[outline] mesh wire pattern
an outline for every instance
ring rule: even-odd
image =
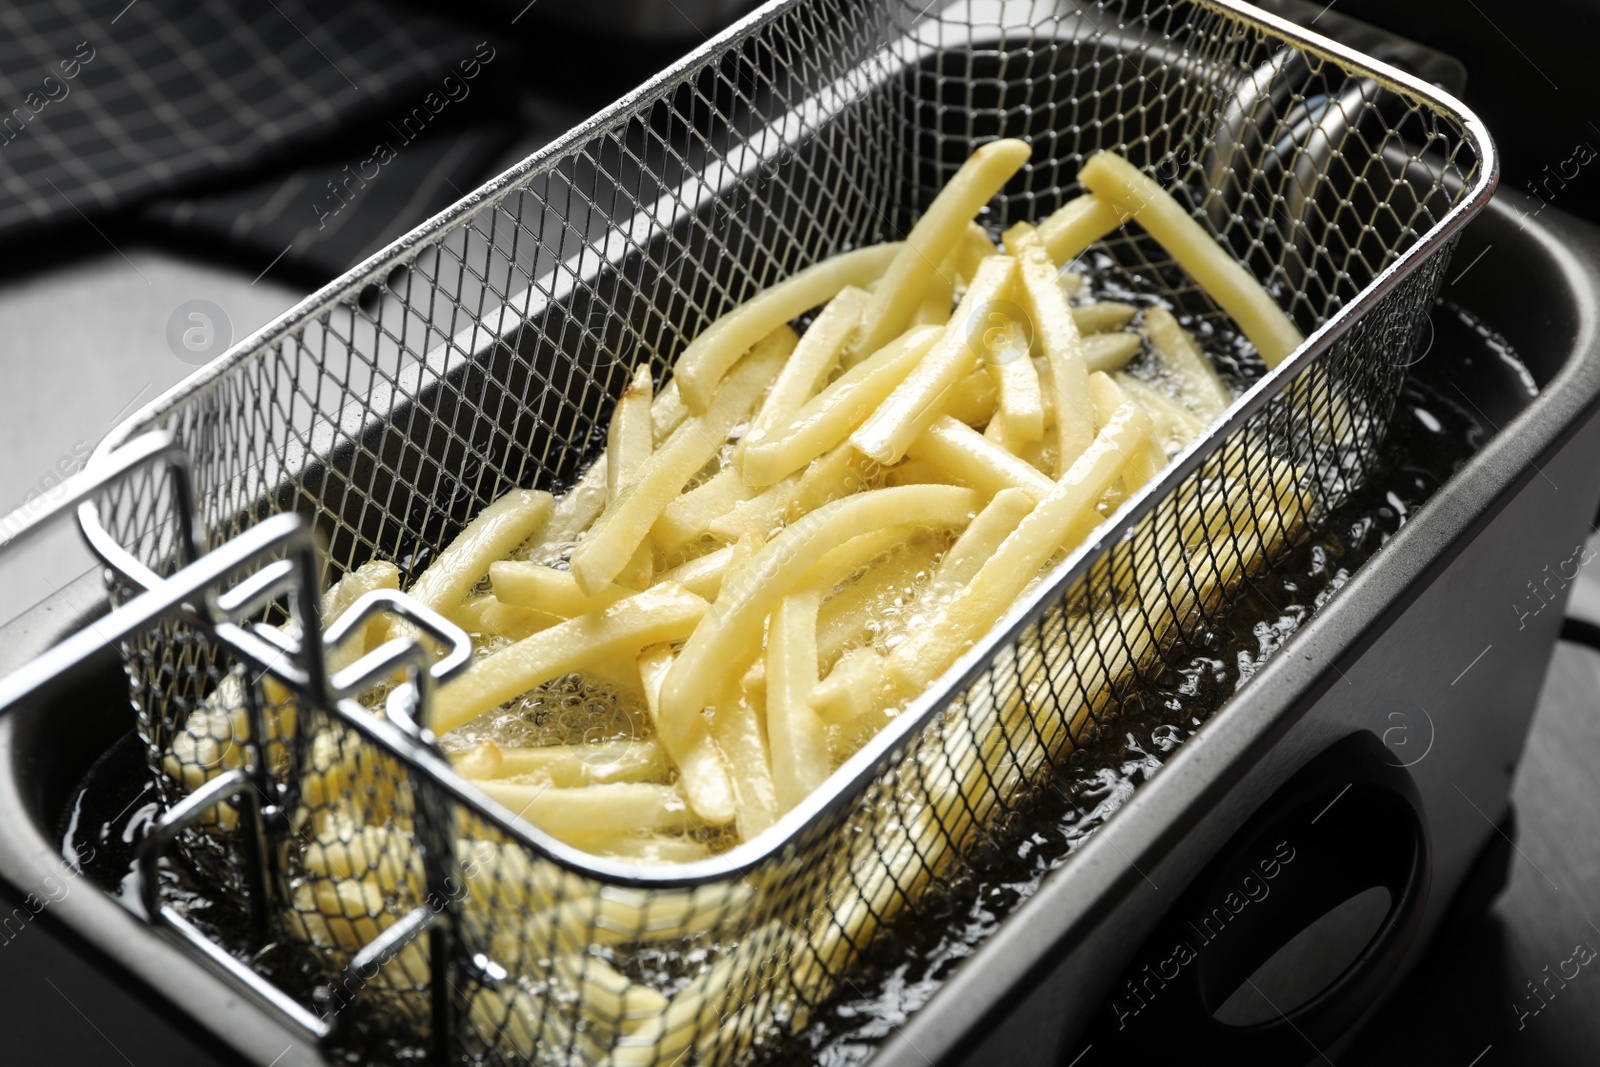
[[[1006,839],[1031,788],[1188,654],[1229,594],[1363,476],[1459,227],[1493,187],[1493,151],[1471,115],[1359,61],[1216,2],[1052,4],[1007,0],[922,5],[901,0],[784,0],[762,12],[276,323],[127,423],[111,443],[161,426],[190,452],[200,525],[215,544],[279,510],[308,513],[326,539],[331,578],[377,557],[414,574],[480,508],[515,486],[563,489],[599,450],[611,404],[641,361],[661,380],[676,353],[714,317],[769,283],[836,251],[901,236],[972,149],[998,135],[1028,138],[1034,157],[979,219],[991,230],[1043,216],[1077,192],[1076,169],[1094,151],[1113,148],[1162,181],[1270,289],[1312,341],[1126,507],[1101,541],[1064,560],[938,688],[919,699],[765,844],[744,845],[721,863],[667,875],[582,858],[478,796],[427,753],[395,745],[362,724],[363,711],[301,696],[265,754],[296,826],[277,832],[266,850],[276,924],[302,946],[297,995],[318,1014],[348,1024],[337,1039],[376,1054],[429,1047],[443,1063],[739,1063],[803,1024],[882,927],[914,914],[986,847]],[[223,714],[250,694],[224,653],[176,621],[130,648],[130,684],[153,769],[166,769],[196,707]],[[1163,293],[1242,380],[1262,376],[1221,312],[1148,238],[1128,231],[1090,250],[1096,272],[1132,291]],[[161,473],[113,490],[99,508],[105,535],[142,566],[164,575],[179,565]],[[236,887],[249,842],[225,807],[186,841],[186,856],[213,888]],[[376,955],[358,953],[406,915],[427,915],[429,932]],[[253,757],[198,750],[163,785]]]

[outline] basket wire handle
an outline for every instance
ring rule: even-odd
[[[65,491],[38,512],[17,512],[4,525],[15,532],[0,542],[2,556],[76,511],[90,546],[106,564],[144,591],[0,680],[0,714],[48,694],[67,682],[107,647],[116,647],[163,621],[180,619],[202,630],[251,673],[244,691],[251,736],[242,740],[248,761],[207,782],[161,815],[136,850],[138,893],[148,924],[173,936],[181,947],[288,1025],[325,1045],[338,1031],[337,1020],[323,1019],[216,943],[179,910],[161,900],[161,861],[176,839],[221,804],[233,804],[250,847],[245,850],[251,932],[257,945],[265,943],[280,873],[271,838],[286,827],[296,795],[293,785],[273,781],[263,749],[269,725],[259,683],[269,675],[302,701],[343,717],[364,713],[341,704],[398,670],[409,680],[388,697],[387,715],[417,747],[439,752],[431,734],[421,727],[434,684],[454,678],[471,663],[471,638],[446,618],[395,590],[366,593],[324,634],[320,618],[318,545],[310,520],[292,513],[272,516],[202,557],[187,453],[166,430],[137,437],[62,484]],[[440,979],[453,954],[454,931],[446,904],[458,883],[449,812],[416,812],[430,901],[381,934],[352,958],[351,969],[360,971],[391,956],[422,931],[430,933],[435,1052],[447,1049],[452,1038],[449,983]],[[111,543],[99,523],[96,499],[117,485],[157,465],[165,465],[172,491],[180,569],[165,579]],[[329,678],[326,655],[379,611],[400,617],[445,650],[439,658],[414,635],[392,640]],[[286,597],[300,635],[319,634],[319,640],[299,639],[265,623],[240,621]]]

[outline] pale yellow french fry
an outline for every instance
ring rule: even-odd
[[[872,600],[889,588],[904,590],[912,584],[911,578],[924,563],[930,568],[936,552],[934,544],[918,537],[926,531],[916,526],[888,526],[854,537],[826,554],[803,576],[797,588],[813,588],[825,600],[818,614],[818,656],[831,660],[847,641],[859,636],[871,622],[867,613]],[[766,664],[759,659],[745,674],[744,685],[748,689],[766,685]],[[917,546],[898,556],[902,566],[872,566],[897,547],[915,541]],[[822,632],[824,616],[828,621],[828,643],[825,650]],[[847,577],[865,571],[860,580],[843,585]]]
[[[497,561],[488,567],[495,598],[505,604],[535,609],[562,618],[571,618],[601,609],[632,595],[635,591],[613,584],[592,595],[585,593],[570,572],[523,561]]]
[[[571,1050],[573,1064],[599,1063],[606,1055],[603,1045],[593,1030],[575,1028],[571,1019],[552,1006],[553,995],[547,988],[535,995],[512,981],[476,986],[467,1005],[473,1031],[482,1036],[493,1057],[506,1062],[542,1063],[549,1049]],[[580,999],[593,988],[586,984],[570,994]]]
[[[771,965],[769,946],[782,937],[781,926],[771,922],[738,943],[728,952],[718,957],[674,995],[666,1010],[619,1038],[605,1067],[648,1067],[689,1062],[728,1062],[732,1060],[685,1055],[725,1025],[727,1018],[739,1008],[743,999],[757,995],[752,979],[764,962]]]
[[[758,410],[737,449],[744,449],[787,421],[820,391],[839,362],[845,347],[857,329],[869,297],[864,290],[851,286],[842,290],[831,300],[806,331]]]
[[[988,368],[991,376],[995,378],[999,394],[999,410],[1005,422],[1007,433],[1024,442],[1041,440],[1044,435],[1044,403],[1038,374],[1025,349],[1019,347],[1006,354],[1011,358],[989,361]]]
[[[567,835],[603,832],[631,833],[637,830],[678,831],[693,825],[695,819],[675,786],[630,782],[599,784],[570,788],[512,782],[502,779],[485,779],[475,783],[481,791],[523,819],[564,840]]]
[[[864,314],[856,348],[860,352],[874,352],[910,326],[912,316],[925,295],[928,282],[948,254],[962,240],[968,223],[1026,162],[1031,152],[1026,142],[1012,139],[993,141],[979,148],[948,182],[910,232],[876,289]]]
[[[685,643],[661,690],[662,719],[675,723],[686,722],[714,699],[726,678],[741,676],[760,650],[761,622],[811,567],[829,551],[861,533],[889,525],[964,526],[979,507],[979,494],[975,490],[923,485],[874,490],[834,501],[797,520],[766,544],[750,566],[726,579],[717,600]]]
[[[489,761],[466,760],[454,761],[458,774],[475,780],[512,779],[544,783],[563,788],[619,782],[665,783],[668,779],[669,766],[661,745],[652,737],[579,744],[563,744],[499,748],[499,760],[488,773],[483,773]]]
[[[1145,443],[1130,454],[1119,482],[1120,492],[1112,494],[1113,505],[1131,495],[1152,478],[1165,465],[1166,455],[1154,437],[1153,430],[1147,434]],[[1090,397],[1095,410],[1097,426],[1107,424],[1116,412],[1127,406],[1137,404],[1110,376],[1096,371],[1089,379]]]
[[[898,486],[924,484],[947,484],[952,480],[931,463],[918,459],[908,458],[886,470],[883,477],[883,484],[887,486]]]
[[[1127,462],[1141,450],[1149,436],[1149,418],[1138,406],[1130,404],[1120,410],[1061,479],[1050,495],[1038,503],[966,586],[954,594],[938,612],[938,618],[912,635],[891,657],[891,669],[902,692],[916,693],[949,667],[962,652],[992,627],[1057,551],[1077,545],[1102,520],[1094,504],[1121,475]]]
[[[829,301],[847,286],[865,287],[882,276],[903,249],[900,243],[873,245],[826,259],[763,291],[713,322],[687,346],[675,364],[674,376],[682,399],[692,414],[707,412],[718,385],[744,352],[808,310]]]
[[[858,644],[870,638],[869,628],[875,623],[874,612],[878,607],[907,597],[923,577],[934,571],[943,540],[931,536],[913,537],[896,528],[894,534],[898,540],[910,542],[903,550],[884,556],[857,579],[838,588],[822,605],[817,622],[817,647],[819,664],[833,664],[847,646]]]
[[[689,807],[709,825],[723,825],[733,821],[737,808],[726,762],[712,743],[708,723],[700,714],[676,724],[665,723],[661,716],[659,702],[660,687],[673,661],[671,646],[660,644],[645,650],[638,658],[638,666],[643,682],[648,710],[662,746],[679,772],[679,782]]]
[[[958,279],[952,257],[947,257],[935,274],[929,279],[922,298],[910,321],[911,326],[929,325],[942,327],[947,325],[955,302],[954,296],[955,286]],[[846,365],[853,366],[867,353],[850,353],[845,358]]]
[[[672,864],[694,862],[714,855],[708,845],[692,838],[658,834],[632,834],[589,843],[585,840],[578,845],[589,851],[645,864]],[[703,813],[695,812],[703,818]]]
[[[565,953],[554,960],[554,973],[579,993],[579,1001],[585,1014],[607,1026],[625,1032],[637,1026],[644,1020],[664,1012],[669,1004],[668,998],[655,989],[633,982],[596,955],[585,953]]]
[[[1271,369],[1304,341],[1299,330],[1250,272],[1231,255],[1154,180],[1117,155],[1100,151],[1086,161],[1078,173],[1079,181],[1097,195],[1127,211],[1232,318]]]
[[[713,537],[735,541],[752,532],[763,539],[782,524],[799,476],[791,475],[762,490],[751,499],[738,505],[728,513],[712,521],[709,528]]]
[[[685,484],[715,456],[736,424],[748,415],[787,357],[793,332],[786,330],[760,342],[733,371],[703,415],[688,419],[649,457],[637,478],[618,500],[609,505],[572,552],[570,566],[581,588],[592,595],[614,581],[626,566],[667,504],[682,491]]]
[[[1116,301],[1100,301],[1090,304],[1071,308],[1071,314],[1080,333],[1089,334],[1122,328],[1128,325],[1139,311],[1135,305]]]
[[[735,683],[724,686],[721,695],[710,702],[711,736],[727,762],[736,803],[736,828],[741,839],[750,840],[772,825],[779,815],[770,754],[761,728],[761,717],[756,704],[760,694],[744,691]]]
[[[1038,231],[1052,260],[1060,266],[1075,259],[1095,243],[1103,239],[1122,226],[1131,215],[1114,204],[1092,193],[1073,198],[1037,225]],[[1005,239],[1007,251],[1016,254],[1011,241],[1012,231],[1008,230]]]
[[[652,528],[652,540],[668,555],[679,551],[697,539],[709,533],[711,524],[758,494],[759,490],[747,484],[737,466],[729,465],[724,467],[704,483],[674,499],[667,505]]]
[[[607,502],[607,459],[603,453],[584,472],[577,482],[556,500],[549,520],[544,528],[517,556],[524,559],[536,559],[570,547],[605,509]]]
[[[618,499],[627,485],[634,481],[654,448],[652,415],[653,385],[649,365],[641,364],[614,409],[608,433],[606,478],[608,503]]]
[[[961,278],[969,284],[976,278],[976,273],[983,259],[996,255],[999,251],[983,227],[974,221],[969,221],[963,229],[950,256],[952,265]]]
[[[581,670],[603,661],[631,657],[647,645],[681,639],[694,628],[707,611],[706,601],[673,584],[662,583],[597,612],[572,619],[475,661],[463,676],[439,688],[435,697],[431,728],[440,735],[536,687],[568,673]]]
[[[1143,320],[1146,332],[1160,362],[1172,375],[1186,404],[1208,425],[1234,401],[1232,391],[1225,385],[1212,364],[1189,334],[1165,308],[1153,306],[1146,309]]]
[[[940,416],[913,443],[906,455],[925,461],[954,481],[971,486],[991,496],[1007,488],[1020,489],[1036,500],[1048,495],[1054,487],[1054,482],[1035,468],[950,416]]]
[[[940,561],[924,595],[924,603],[938,606],[967,586],[1034,507],[1034,499],[1019,489],[1005,489],[996,494],[971,522]],[[876,695],[892,695],[883,689],[884,655],[871,646],[863,646],[844,653],[826,679],[813,691],[813,708],[826,723],[845,723],[867,714]],[[824,622],[818,644],[826,661],[830,635]],[[841,751],[841,758],[850,752]]]
[[[826,503],[870,488],[880,468],[878,464],[861,455],[846,440],[811,462],[799,479],[789,499],[786,517],[792,520],[809,513]]]
[[[537,559],[573,542],[599,517],[607,503],[608,463],[603,453],[583,474],[573,486],[557,500],[547,525],[518,558]],[[679,395],[676,381],[668,381],[655,395],[650,409],[654,443],[659,446],[686,418],[687,410]]]
[[[747,448],[741,461],[745,479],[754,485],[768,486],[840,443],[887,401],[933,349],[942,345],[947,332],[937,327],[914,327],[851,368],[782,424],[773,428],[763,440]]]
[[[1070,297],[1076,297],[1081,295],[1084,285],[1083,276],[1079,273],[1066,270],[1061,270],[1058,275],[1058,283],[1066,294]]]
[[[382,893],[394,893],[402,886],[417,887],[422,886],[423,876],[420,856],[414,849],[409,833],[394,827],[344,827],[337,831],[325,831],[316,835],[301,854],[301,861],[308,872],[335,883],[369,878]],[[352,891],[333,889],[334,895],[347,896]]]
[[[794,591],[782,599],[771,620],[766,663],[767,720],[777,812],[786,812],[803,800],[827,778],[830,770],[830,759],[823,725],[811,705],[811,695],[816,685],[818,666],[817,627],[820,593],[813,585]]]
[[[983,426],[992,419],[998,407],[998,390],[992,378],[986,371],[979,369],[962,379],[947,396],[943,406],[946,414],[969,426]]]
[[[686,562],[662,575],[661,582],[675,582],[692,593],[709,601],[715,599],[720,590],[723,577],[733,552],[731,545]]]
[[[1113,376],[1119,385],[1142,404],[1154,419],[1158,410],[1168,423],[1175,443],[1179,447],[1200,434],[1207,427],[1194,413],[1179,400],[1133,376],[1125,373],[1119,373]]]
[[[491,778],[499,776],[503,758],[502,749],[493,740],[483,740],[469,748],[450,753],[449,757],[453,767],[460,776],[467,778]]]
[[[483,509],[441,553],[408,590],[410,596],[447,617],[453,618],[470,591],[487,573],[491,563],[505,557],[539,530],[549,518],[554,504],[551,494],[536,490],[513,489]]]
[[[471,597],[459,608],[457,621],[470,636],[486,638],[510,636],[511,631],[520,631],[520,636],[525,636],[561,621],[563,617],[524,607],[505,604],[492,594]]]
[[[1122,369],[1141,350],[1143,342],[1138,333],[1128,332],[1108,332],[1088,335],[1082,339],[1086,363],[1089,370],[1108,373]]]
[[[981,332],[974,338],[974,329],[981,331],[991,307],[1010,285],[1015,272],[1015,260],[1008,256],[992,256],[983,260],[974,279],[952,318],[951,324],[904,378],[850,437],[851,443],[865,455],[883,464],[898,463],[911,441],[939,414],[946,395],[977,366],[981,351]]]
[[[1082,335],[1057,282],[1054,265],[1039,234],[1021,224],[1008,231],[1008,247],[1014,247],[1018,260],[1021,286],[1039,345],[1044,352],[1049,368],[1056,462],[1055,471],[1059,477],[1088,446],[1094,434],[1087,390],[1088,366]]]
[[[969,222],[961,237],[935,273],[928,279],[924,296],[913,317],[912,325],[946,325],[950,318],[954,301],[954,292],[958,280],[971,281],[982,258],[995,254],[996,250],[984,229],[975,222]]]

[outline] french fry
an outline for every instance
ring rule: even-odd
[[[749,445],[761,439],[775,427],[783,424],[818,393],[840,361],[843,351],[857,329],[869,297],[864,290],[851,286],[842,290],[831,300],[806,331],[765,398],[736,450],[735,463]]]
[[[482,510],[440,554],[407,591],[412,598],[452,619],[470,591],[488,572],[490,564],[505,557],[534,534],[548,519],[553,508],[553,499],[548,492],[513,489]]]
[[[1037,225],[1038,231],[1051,259],[1057,264],[1065,264],[1077,258],[1093,244],[1105,238],[1124,224],[1130,216],[1115,204],[1091,193],[1072,199]],[[1008,252],[1016,254],[1011,241],[1011,231],[1006,231],[1005,244]]]
[[[842,442],[809,464],[798,480],[789,498],[786,517],[792,520],[814,511],[822,505],[871,487],[879,469],[878,465],[860,454],[847,442]]]
[[[711,736],[728,763],[735,801],[737,830],[742,840],[750,840],[772,825],[779,815],[770,754],[761,727],[761,717],[755,704],[756,694],[744,690],[735,682],[723,686],[722,692],[710,705]]]
[[[1089,158],[1079,171],[1078,180],[1092,192],[1128,212],[1231,317],[1270,369],[1274,367],[1304,341],[1301,332],[1248,270],[1228,253],[1160,185],[1124,159],[1102,151]]]
[[[463,676],[439,688],[435,697],[431,727],[437,734],[446,732],[542,684],[595,663],[634,654],[648,645],[682,638],[694,628],[707,611],[706,601],[675,585],[659,583],[651,588],[596,612],[572,619],[475,661]]]
[[[1108,373],[1122,369],[1142,349],[1143,341],[1139,334],[1129,331],[1125,332],[1108,332],[1088,335],[1082,339],[1085,360],[1088,370]]]
[[[832,502],[793,523],[766,545],[748,568],[726,581],[717,601],[690,635],[664,682],[660,698],[662,719],[678,724],[700,713],[728,676],[741,676],[760,646],[760,622],[821,556],[859,533],[882,526],[911,524],[935,526],[964,525],[978,509],[977,492],[945,486],[908,486],[866,492]]]
[[[859,451],[882,464],[898,463],[910,443],[939,413],[944,396],[978,365],[978,345],[970,335],[970,327],[982,327],[982,318],[987,315],[990,307],[1011,284],[1016,261],[1008,256],[992,256],[982,261],[977,276],[961,300],[949,326],[849,439]]]
[[[891,528],[892,535],[905,548],[879,559],[856,580],[840,587],[821,605],[817,625],[817,647],[819,664],[833,664],[847,646],[863,642],[874,620],[871,613],[874,605],[903,596],[916,584],[920,576],[934,571],[942,540],[930,536],[914,537],[898,528]]]
[[[535,559],[577,539],[604,510],[607,503],[608,467],[607,459],[603,454],[586,470],[577,483],[557,500],[549,520],[540,534],[531,541],[519,558]],[[655,395],[650,409],[654,443],[658,446],[686,419],[687,410],[679,395],[676,381],[668,381]]]
[[[1020,489],[1036,500],[1044,498],[1054,487],[1054,482],[1036,469],[948,415],[937,418],[908,449],[907,456],[927,462],[950,479],[977,489],[990,496],[1006,488]]]
[[[674,499],[666,506],[652,528],[651,537],[666,555],[678,552],[695,540],[709,533],[711,524],[758,494],[759,490],[746,483],[737,466],[729,465],[724,467],[704,483]]]
[[[1148,439],[1150,421],[1141,409],[1131,403],[1120,409],[1044,500],[1040,500],[967,585],[951,597],[940,610],[938,619],[910,637],[890,658],[897,685],[914,693],[943,672],[968,646],[991,628],[1056,552],[1079,543],[1102,520],[1094,506]]]
[[[626,486],[636,479],[640,470],[654,448],[652,417],[653,384],[648,364],[641,364],[614,409],[608,433],[606,478],[608,503],[618,500]]]
[[[948,182],[914,226],[885,273],[865,311],[856,345],[857,352],[873,352],[906,330],[925,293],[929,280],[945,258],[963,237],[968,223],[1027,161],[1031,151],[1026,143],[1018,140],[996,140],[980,147]]]
[[[624,859],[641,864],[662,865],[693,862],[709,858],[713,853],[705,843],[692,838],[651,833],[647,834],[635,834],[593,841],[593,849],[596,853]],[[591,842],[579,841],[579,847],[589,848]],[[704,813],[695,812],[704,819]]]
[[[1128,325],[1138,312],[1138,308],[1131,304],[1115,301],[1101,301],[1090,304],[1071,308],[1071,314],[1080,334],[1089,334],[1122,328]]]
[[[502,749],[493,740],[482,740],[468,749],[450,753],[449,758],[456,772],[466,778],[491,778],[499,776],[503,758]]]
[[[994,415],[998,408],[998,390],[993,379],[986,371],[979,369],[970,374],[959,382],[946,397],[944,404],[945,413],[969,426],[980,427],[986,424]]]
[[[713,520],[708,527],[714,537],[735,541],[748,534],[755,534],[764,540],[775,528],[782,524],[798,480],[797,475],[789,475],[759,492],[749,500],[738,505],[726,514]]]
[[[828,258],[769,288],[716,320],[692,341],[677,359],[674,375],[681,397],[691,414],[705,414],[718,385],[745,352],[799,315],[834,298],[846,286],[864,287],[878,279],[896,261],[903,246],[897,243],[872,246]]]
[[[1130,454],[1119,482],[1120,492],[1113,496],[1113,505],[1130,496],[1154,476],[1166,463],[1166,454],[1154,437],[1152,429],[1146,436],[1145,443]],[[1090,397],[1096,413],[1096,425],[1107,425],[1117,412],[1135,403],[1109,375],[1099,372],[1090,375],[1089,383]]]
[[[1024,442],[1038,441],[1044,437],[1044,409],[1039,376],[1024,347],[1016,346],[1006,355],[1010,358],[989,361],[988,368],[990,375],[996,379],[999,395],[999,411],[1009,434]]]
[[[497,561],[489,566],[489,574],[495,597],[504,604],[536,609],[549,615],[565,619],[599,610],[632,595],[636,591],[614,584],[603,588],[593,595],[584,592],[570,572],[523,561]]]
[[[519,640],[559,623],[568,617],[537,609],[505,603],[492,594],[469,599],[458,611],[458,623],[471,635]],[[499,563],[491,564],[491,573]]]
[[[1118,373],[1113,377],[1121,387],[1140,402],[1155,419],[1158,412],[1168,422],[1175,444],[1180,447],[1203,431],[1206,426],[1194,413],[1177,400],[1137,378],[1125,373]]]
[[[1056,280],[1054,266],[1041,235],[1020,223],[1008,232],[1008,247],[1016,249],[1021,286],[1029,314],[1033,317],[1035,334],[1048,362],[1051,392],[1050,403],[1053,420],[1057,477],[1064,473],[1089,444],[1094,432],[1087,394],[1088,361],[1079,327]]]
[[[789,354],[792,331],[785,329],[758,344],[731,375],[703,415],[686,419],[667,441],[649,457],[638,476],[617,501],[609,505],[571,554],[571,569],[581,588],[592,595],[611,583],[625,567],[667,504],[716,454],[736,424],[748,415]]]
[[[1019,489],[1006,489],[999,491],[977,515],[941,559],[923,596],[925,604],[939,605],[970,584],[987,561],[997,553],[1004,542],[1034,507],[1034,499]],[[882,686],[883,656],[875,647],[863,646],[844,653],[828,676],[813,692],[813,707],[824,721],[836,724],[848,722],[865,714],[871,695]],[[823,623],[818,645],[830,652],[830,634]],[[835,753],[841,758],[849,754],[848,750]]]
[[[1233,402],[1233,394],[1223,382],[1212,364],[1189,334],[1165,308],[1153,306],[1145,310],[1144,325],[1158,359],[1173,377],[1186,404],[1207,424],[1223,412]]]
[[[638,658],[638,667],[643,680],[648,709],[662,746],[679,772],[681,788],[691,809],[709,825],[722,825],[733,821],[737,809],[727,766],[711,741],[708,724],[704,717],[698,715],[675,724],[665,723],[661,717],[659,701],[660,687],[673,662],[671,646],[660,644],[644,650]]]
[[[756,486],[770,486],[845,439],[895,392],[932,349],[943,345],[947,332],[937,327],[914,327],[849,370],[800,409],[782,425],[774,427],[761,441],[753,444],[743,454],[742,469],[746,480]]]
[[[981,226],[974,222],[969,222],[960,239],[927,283],[924,296],[912,320],[912,325],[946,325],[950,319],[956,283],[960,279],[971,281],[981,260],[996,253],[996,249]]]
[[[660,582],[673,582],[708,601],[715,599],[720,590],[723,577],[732,554],[732,546],[727,546],[684,563],[661,576]]]
[[[976,221],[969,221],[963,229],[951,254],[952,263],[960,277],[969,284],[974,280],[982,260],[1000,253],[986,231]]]
[[[625,834],[641,829],[657,831],[678,831],[693,825],[693,817],[678,790],[672,786],[631,782],[595,784],[569,788],[512,782],[501,779],[478,780],[477,788],[523,819],[558,837],[606,832]]]
[[[499,759],[488,773],[482,773],[488,761],[453,760],[459,774],[475,780],[508,779],[547,783],[564,789],[587,785],[620,782],[666,783],[669,767],[665,754],[655,738],[647,738],[612,740],[583,744],[564,744],[499,748]]]

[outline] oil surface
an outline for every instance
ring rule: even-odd
[[[920,902],[865,954],[845,991],[816,1011],[806,1029],[777,1055],[776,1063],[858,1064],[921,1007],[964,960],[1098,827],[1322,606],[1487,439],[1489,432],[1470,397],[1495,397],[1494,407],[1519,406],[1535,393],[1531,377],[1504,341],[1477,318],[1441,301],[1433,313],[1434,339],[1427,357],[1411,369],[1376,466],[1365,483],[1274,571],[1247,584],[1222,624],[1207,634],[1169,688],[1146,691],[1104,738],[1080,749],[1066,769],[1033,801],[1006,848],[985,855],[985,862],[941,898]],[[130,735],[91,770],[64,816],[60,830],[66,855],[79,843],[96,846],[85,875],[136,908],[130,873],[133,847],[154,815],[156,800],[139,743]],[[226,900],[206,902],[184,891],[182,872],[166,869],[172,890],[189,898],[190,915],[225,935],[240,931],[244,917]],[[257,960],[291,991],[307,994],[318,979],[302,955],[281,944]],[[415,1052],[378,1038],[359,1053],[362,1063],[415,1062]],[[1240,366],[1222,355],[1223,374],[1237,379]],[[1205,338],[1214,355],[1222,338]],[[1123,295],[1101,289],[1103,298]]]

